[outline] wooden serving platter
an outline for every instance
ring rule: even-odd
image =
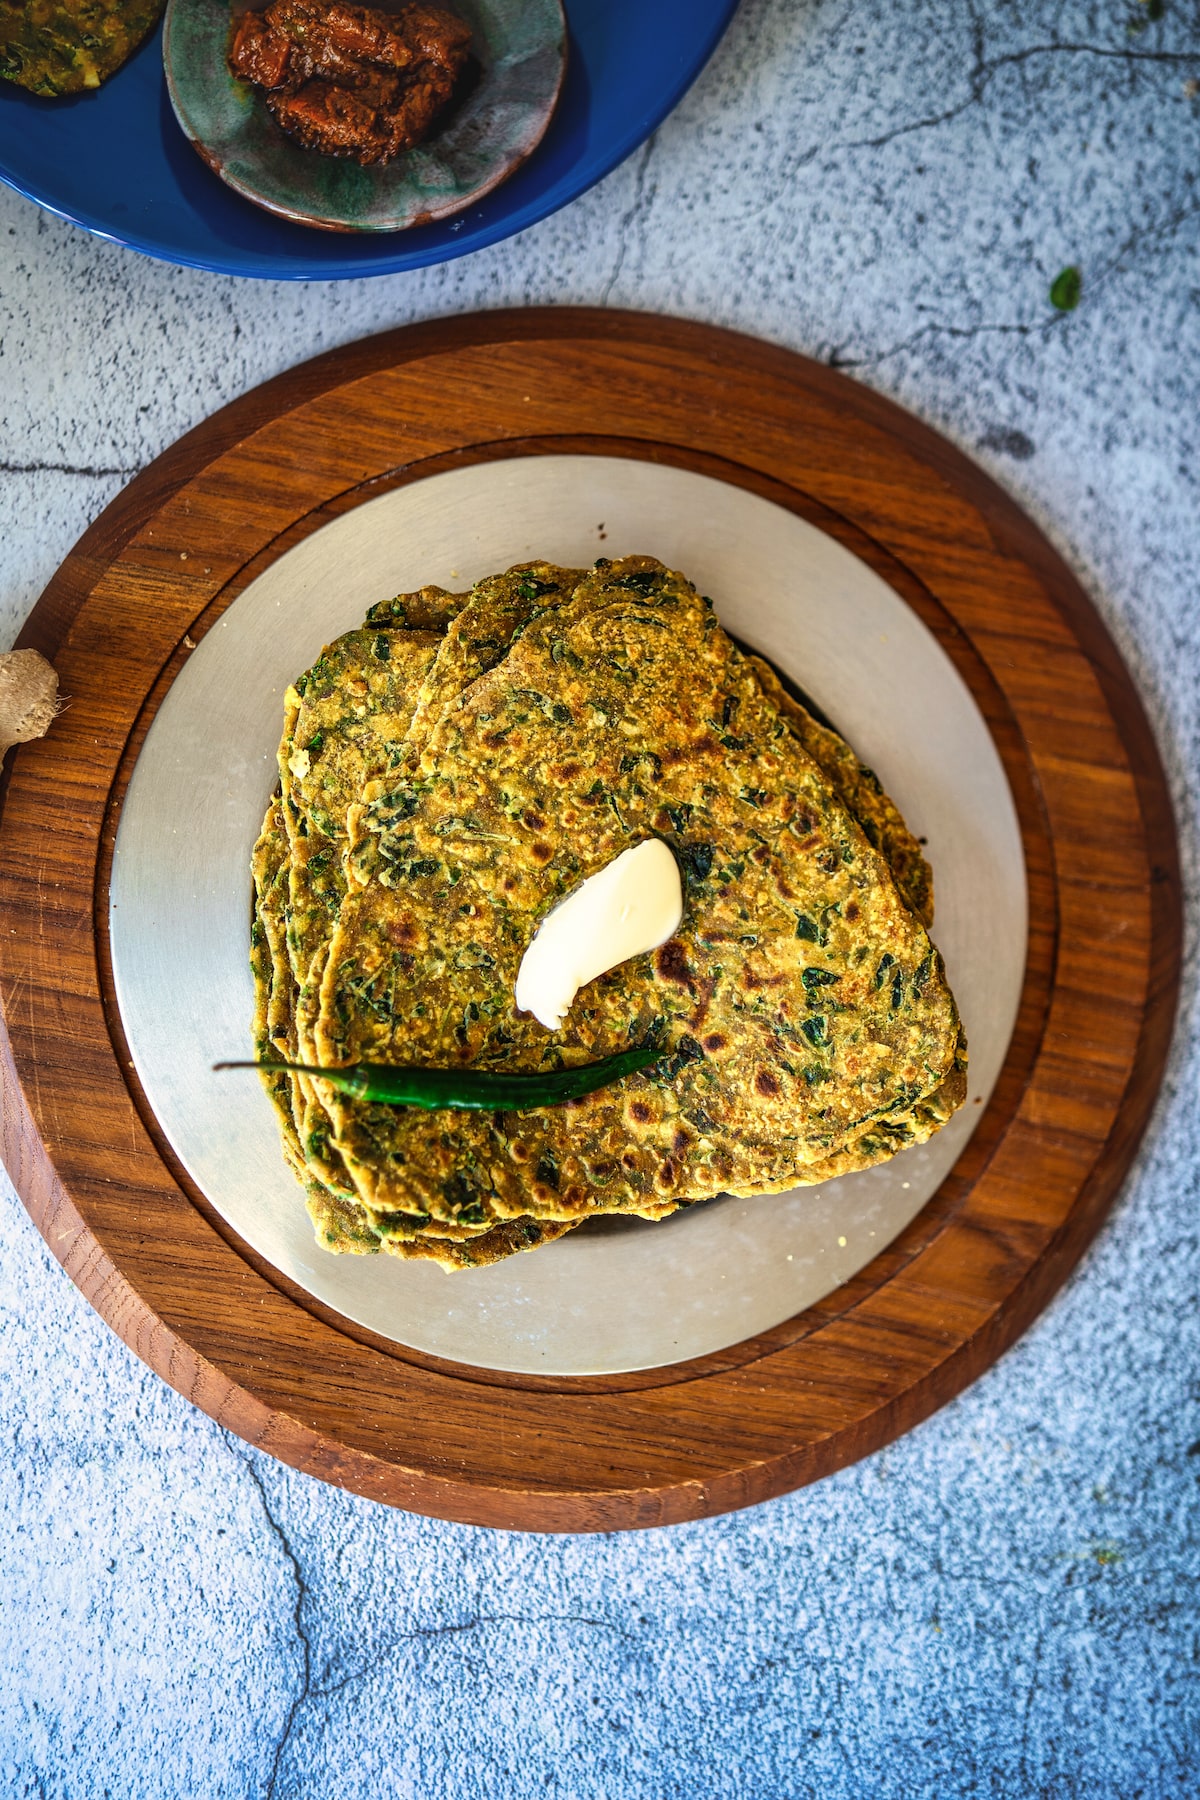
[[[5,777],[0,895],[4,1161],[50,1248],[101,1315],[150,1366],[225,1426],[296,1467],[376,1499],[453,1520],[539,1530],[602,1530],[669,1523],[746,1505],[815,1479],[882,1445],[933,1411],[989,1365],[1046,1304],[1095,1232],[1127,1169],[1159,1089],[1180,979],[1180,886],[1173,820],[1154,740],[1127,671],[1080,586],[1032,524],[967,458],[891,404],[806,359],[712,328],[628,314],[549,310],[493,314],[399,330],[305,364],[231,405],[166,452],[109,507],[63,564],[19,639],[53,659],[71,704],[44,741],[21,748]],[[407,1350],[327,1312],[239,1241],[176,1161],[134,1076],[114,996],[105,925],[112,850],[124,790],[147,728],[190,648],[263,567],[307,534],[386,488],[471,461],[563,451],[633,456],[714,475],[778,502],[837,538],[883,576],[934,633],[971,689],[1006,768],[1022,829],[1031,918],[1021,1011],[1003,1072],[971,1140],[931,1202],[869,1266],[815,1307],[758,1337],[690,1363],[622,1375],[552,1378],[476,1369]]]

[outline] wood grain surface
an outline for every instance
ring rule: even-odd
[[[1179,872],[1169,800],[1152,734],[1126,670],[1081,587],[1027,518],[964,456],[888,402],[806,359],[709,327],[610,311],[534,310],[445,321],[388,334],[310,362],[247,395],[189,434],[128,486],[67,557],[19,639],[52,657],[71,704],[46,738],[11,757],[3,794],[0,908],[4,1162],[51,1249],[101,1315],[149,1365],[222,1424],[292,1465],[376,1499],[452,1520],[539,1530],[603,1530],[670,1523],[756,1502],[829,1473],[906,1431],[984,1370],[1044,1307],[1095,1232],[1129,1164],[1157,1093],[1175,1013],[1181,938]],[[134,1079],[113,996],[105,928],[111,845],[124,787],[149,721],[190,648],[255,574],[293,542],[382,489],[465,461],[553,451],[633,455],[721,476],[803,514],[871,563],[933,629],[981,705],[1013,788],[1025,846],[1032,923],[1022,1007],[1005,1070],[977,1131],[946,1182],[910,1227],[851,1282],[787,1324],[703,1361],[632,1375],[579,1380],[512,1376],[436,1361],[351,1327],[290,1285],[238,1240],[177,1165]]]

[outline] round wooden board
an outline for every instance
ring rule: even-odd
[[[105,1319],[149,1365],[222,1424],[295,1466],[373,1498],[452,1520],[539,1530],[609,1530],[697,1518],[774,1496],[839,1468],[906,1431],[983,1371],[1044,1307],[1093,1235],[1128,1166],[1158,1091],[1180,979],[1180,886],[1173,820],[1156,746],[1129,676],[1080,585],[1022,513],[968,460],[890,403],[800,357],[712,328],[627,313],[548,310],[499,313],[404,329],[322,357],[254,391],[181,440],[119,495],[62,565],[20,638],[55,660],[70,706],[43,741],[21,748],[5,778],[0,899],[4,1161],[54,1254]],[[122,793],[149,722],[189,649],[260,569],[298,539],[385,487],[479,458],[569,450],[659,459],[746,486],[816,522],[879,570],[935,633],[970,686],[994,736],[1016,798],[1026,853],[1032,925],[1019,1023],[999,1085],[958,1165],[910,1228],[852,1281],[786,1325],[699,1362],[594,1380],[522,1377],[434,1361],[348,1325],[288,1285],[236,1238],[176,1163],[134,1079],[113,996],[106,941],[107,879]]]

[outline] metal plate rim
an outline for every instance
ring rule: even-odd
[[[331,1293],[327,1272],[313,1266],[314,1247],[306,1255],[293,1243],[282,1257],[277,1243],[266,1244],[244,1216],[232,1216],[213,1191],[212,1169],[178,1121],[187,1111],[187,1098],[164,1081],[151,1037],[146,1036],[146,983],[135,940],[139,928],[145,928],[151,898],[138,876],[137,862],[144,854],[145,835],[139,844],[138,823],[146,804],[147,771],[163,767],[162,758],[170,756],[170,734],[179,724],[190,693],[203,673],[206,647],[212,639],[214,647],[256,609],[268,620],[284,588],[294,596],[298,585],[303,603],[306,578],[311,585],[326,558],[339,555],[336,545],[357,541],[379,548],[380,527],[408,520],[409,537],[422,517],[427,531],[432,518],[436,527],[439,507],[449,505],[456,516],[472,510],[465,497],[489,493],[511,521],[514,505],[544,512],[550,498],[556,508],[568,500],[573,507],[574,555],[578,559],[581,546],[605,554],[636,547],[662,550],[654,544],[615,544],[613,535],[623,528],[613,520],[621,505],[629,509],[640,496],[646,518],[646,494],[652,491],[659,517],[680,515],[675,529],[709,535],[708,554],[713,572],[720,574],[722,553],[728,562],[729,544],[713,547],[722,534],[745,528],[748,519],[762,532],[770,521],[792,544],[805,543],[814,557],[832,557],[832,566],[853,574],[894,612],[897,623],[907,620],[907,628],[944,667],[942,673],[974,719],[977,749],[992,759],[992,802],[1002,814],[1006,810],[1007,850],[997,855],[997,866],[1012,874],[1019,864],[1019,895],[1010,896],[1016,904],[1009,931],[1007,1000],[1000,1010],[1008,1016],[991,1054],[992,1076],[982,1070],[980,1098],[985,1099],[1003,1058],[1019,998],[1024,966],[1025,910],[1024,875],[1016,813],[997,754],[973,700],[947,658],[901,598],[845,548],[774,503],[715,478],[655,463],[633,463],[626,459],[556,455],[477,465],[436,475],[368,501],[322,529],[274,563],[241,594],[190,660],[160,709],[138,760],[122,812],[110,891],[110,922],[115,986],[131,1051],[152,1105],[176,1152],[220,1213],[262,1255],[325,1304],[399,1344],[451,1360],[499,1370],[552,1375],[623,1373],[664,1366],[722,1349],[781,1322],[848,1278],[908,1222],[941,1179],[944,1168],[913,1180],[908,1191],[917,1204],[889,1210],[887,1223],[869,1224],[870,1210],[820,1248],[824,1272],[810,1279],[807,1290],[783,1282],[790,1299],[769,1318],[751,1293],[742,1309],[717,1290],[709,1297],[717,1318],[737,1316],[741,1322],[734,1328],[714,1327],[705,1339],[703,1319],[672,1343],[660,1332],[648,1351],[644,1332],[640,1348],[613,1346],[587,1348],[585,1323],[582,1327],[583,1341],[565,1354],[561,1344],[548,1352],[544,1333],[529,1313],[529,1294],[518,1297],[509,1307],[508,1333],[490,1345],[467,1329],[468,1353],[462,1354],[462,1304],[453,1297],[463,1282],[475,1283],[502,1271],[486,1271],[448,1278],[440,1271],[403,1265],[403,1275],[418,1274],[441,1285],[427,1302],[447,1315],[432,1336],[410,1316],[385,1318],[356,1302],[353,1295]],[[770,654],[823,700],[831,699],[813,681],[811,668],[796,668],[794,648],[770,642],[772,621],[760,609],[749,630],[743,617],[730,625]],[[463,570],[451,566],[421,574],[421,579],[467,579],[529,551],[524,543],[514,553],[496,551],[478,567]],[[273,722],[264,752],[261,741],[255,753],[241,758],[240,781],[264,778],[274,744],[269,740],[276,727]],[[327,606],[317,608],[325,627],[312,647],[313,655],[321,640],[358,621],[359,600],[347,601],[350,610],[334,620]],[[532,1257],[520,1257],[500,1270],[559,1256],[580,1239],[573,1237]],[[839,1189],[836,1201],[841,1205],[848,1190],[839,1183],[803,1191],[810,1215],[817,1196]],[[678,1231],[705,1212],[715,1219],[716,1209],[699,1209],[665,1227],[646,1227],[650,1232]],[[289,1202],[308,1229],[297,1191],[288,1176]],[[283,681],[305,664],[308,653],[297,648]],[[845,724],[845,694],[833,698],[829,710]],[[874,756],[890,788],[897,785],[884,757]],[[958,1150],[952,1138],[945,1133],[934,1143],[939,1151]],[[768,1205],[772,1202],[723,1202],[724,1210]],[[974,1107],[958,1129],[968,1134],[981,1109]],[[703,577],[707,592],[719,584],[695,569],[695,556],[690,571]],[[905,1155],[927,1165],[930,1158],[918,1150]],[[389,1277],[402,1273],[388,1258],[385,1267]],[[847,1179],[851,1182],[870,1182],[879,1172]],[[363,1259],[336,1259],[325,1257],[323,1261],[362,1264]],[[397,580],[392,588],[418,584],[414,579]],[[911,811],[911,802],[899,791],[900,804]],[[745,1267],[736,1256],[729,1260],[734,1268]],[[719,1281],[729,1281],[728,1268],[719,1274]],[[797,1251],[779,1253],[792,1262]],[[602,543],[595,534],[607,524]],[[446,541],[446,520],[442,521],[443,549]],[[599,509],[607,516],[601,522],[594,517]],[[378,590],[369,592],[368,600],[381,597]],[[556,554],[567,549],[565,544],[553,547]],[[385,1259],[370,1259],[375,1268]],[[549,547],[533,553],[550,554]]]

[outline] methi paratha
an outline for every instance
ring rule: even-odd
[[[407,1061],[527,1070],[594,1060],[658,1030],[672,1055],[654,1070],[566,1106],[495,1117],[331,1103],[337,1142],[361,1198],[373,1209],[415,1207],[446,1223],[499,1215],[575,1221],[601,1210],[660,1212],[720,1190],[760,1191],[814,1179],[927,1136],[961,1097],[962,1030],[935,949],[857,816],[686,580],[642,557],[598,568],[563,603],[539,606],[497,662],[444,700],[419,755],[368,794],[363,816],[380,858],[341,908],[325,970],[315,1040],[323,1061]],[[515,969],[541,917],[570,888],[647,834],[664,838],[687,875],[687,914],[678,936],[656,953],[609,972],[581,995],[564,1031],[552,1037],[513,1006]]]
[[[326,646],[317,661],[284,696],[285,724],[278,757],[283,812],[290,842],[287,944],[295,987],[296,1037],[300,1061],[314,1060],[310,1035],[330,933],[347,889],[343,863],[346,812],[368,778],[398,754],[410,722],[415,695],[441,641],[438,632],[365,626]],[[311,1173],[318,1181],[352,1197],[355,1192],[331,1138],[329,1122],[311,1077],[297,1077],[304,1112],[296,1121]]]
[[[365,1255],[383,1250],[407,1259],[431,1260],[448,1269],[485,1266],[561,1236],[571,1225],[522,1220],[480,1226],[447,1226],[429,1233],[426,1219],[402,1212],[371,1216],[355,1199],[313,1177],[311,1155],[302,1147],[297,1126],[298,1090],[295,1076],[266,1072],[262,1079],[278,1115],[285,1159],[305,1190],[307,1208],[320,1244],[329,1251]],[[252,965],[256,994],[255,1027],[258,1056],[295,1055],[294,1038],[288,1008],[292,989],[282,926],[286,911],[286,842],[279,803],[274,801],[255,852],[256,916],[252,934]]]
[[[296,1049],[290,1004],[290,971],[283,945],[286,924],[287,842],[279,800],[270,803],[261,833],[254,847],[251,868],[254,891],[250,961],[256,997],[252,1029],[257,1060],[294,1059]],[[303,1162],[295,1122],[295,1076],[273,1071],[262,1075],[263,1084],[277,1113],[288,1162]]]
[[[163,0],[8,0],[0,9],[0,76],[46,98],[95,90],[129,59],[155,24],[163,9]]]
[[[818,763],[862,828],[869,842],[884,858],[905,901],[928,930],[933,926],[934,893],[932,872],[917,841],[873,771],[862,762],[835,730],[819,721],[784,688],[775,671],[758,656],[749,659],[761,686],[813,760]]]
[[[418,758],[444,707],[472,682],[503,659],[513,639],[537,613],[569,600],[586,573],[582,570],[563,568],[535,561],[480,581],[448,626],[435,665],[417,693],[408,745],[408,760]]]
[[[416,691],[435,658],[440,639],[437,633],[367,627],[348,633],[324,649],[320,658],[285,698],[285,734],[279,757],[291,854],[289,937],[297,976],[304,980],[313,955],[327,938],[330,921],[336,918],[346,889],[342,863],[347,808],[358,799],[367,780],[400,755],[411,720]]]
[[[394,628],[408,619],[420,627],[447,625],[466,598],[428,589],[372,609],[367,626],[332,643],[286,696],[284,732],[280,748],[281,794],[270,806],[253,858],[255,902],[251,957],[256,993],[255,1040],[258,1057],[310,1055],[297,1028],[297,1004],[306,994],[305,970],[313,956],[319,961],[344,891],[341,869],[346,804],[372,772],[390,759],[407,728],[419,683],[439,640],[431,630]],[[341,1253],[389,1252],[436,1261],[449,1268],[482,1266],[561,1235],[567,1225],[487,1222],[446,1224],[428,1233],[426,1217],[398,1211],[371,1216],[359,1205],[329,1134],[329,1122],[307,1077],[269,1073],[263,1080],[278,1114],[285,1157],[302,1184],[319,1243]]]
[[[348,852],[346,863],[348,878],[359,885],[374,877],[387,883],[391,877],[386,864],[387,829],[398,820],[386,802],[400,768],[411,769],[418,760],[433,727],[468,685],[503,659],[513,639],[537,613],[569,600],[586,571],[562,568],[542,562],[530,562],[479,582],[447,625],[436,656],[417,687],[403,749],[389,759],[390,776],[368,782],[347,816]],[[402,791],[399,819],[411,803],[407,788]],[[377,815],[380,801],[386,810],[382,819]],[[378,860],[382,848],[384,865]]]

